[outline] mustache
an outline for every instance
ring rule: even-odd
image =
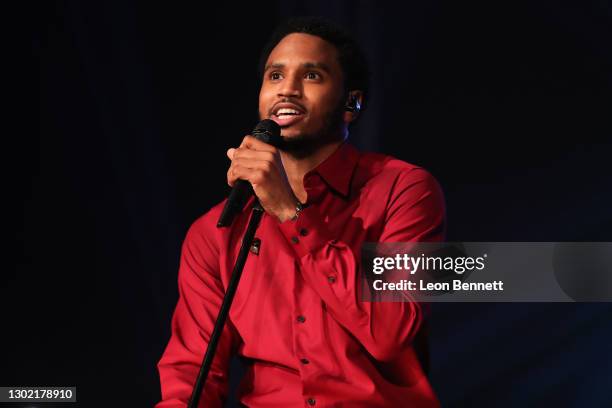
[[[285,103],[289,103],[295,105],[301,110],[306,113],[306,109],[301,103],[291,98],[285,97],[275,103],[270,109],[267,116],[271,116],[275,109],[278,104]]]

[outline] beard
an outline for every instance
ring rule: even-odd
[[[290,137],[281,136],[281,145],[277,148],[297,158],[307,157],[319,148],[329,143],[338,141],[343,139],[342,127],[344,123],[343,118],[345,107],[343,100],[323,117],[321,128],[316,131],[309,133],[303,133]]]

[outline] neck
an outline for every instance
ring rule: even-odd
[[[343,140],[337,140],[332,142],[322,145],[305,155],[297,155],[290,152],[281,151],[281,156],[283,164],[288,180],[295,195],[301,202],[305,202],[307,198],[307,194],[304,187],[303,180],[305,174],[315,168],[333,153],[343,142]]]

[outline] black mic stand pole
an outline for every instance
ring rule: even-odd
[[[243,237],[240,250],[222,303],[220,309],[202,364],[199,374],[194,385],[188,408],[197,408],[199,400],[207,378],[216,350],[221,335],[237,288],[240,280],[245,263],[257,229],[262,217],[264,211],[258,200],[255,200],[248,226]]]

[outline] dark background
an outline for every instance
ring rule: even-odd
[[[255,125],[258,88],[256,65],[261,47],[275,25],[289,15],[326,15],[352,28],[371,60],[373,93],[370,106],[351,134],[352,142],[364,149],[384,152],[429,169],[441,183],[447,197],[449,241],[612,241],[612,202],[610,157],[612,153],[612,8],[609,1],[492,1],[470,2],[431,0],[410,3],[294,1],[258,2],[249,8],[234,2],[180,4],[168,2],[33,2],[23,15],[28,47],[19,84],[25,115],[19,132],[12,133],[4,168],[6,200],[16,207],[4,217],[15,231],[0,294],[3,340],[0,385],[76,385],[81,406],[150,406],[160,398],[156,365],[169,337],[170,318],[177,298],[176,277],[180,245],[190,222],[227,195],[225,150],[239,141]],[[449,407],[612,406],[612,305],[606,303],[524,304],[435,304],[431,330],[431,381],[444,405]]]

